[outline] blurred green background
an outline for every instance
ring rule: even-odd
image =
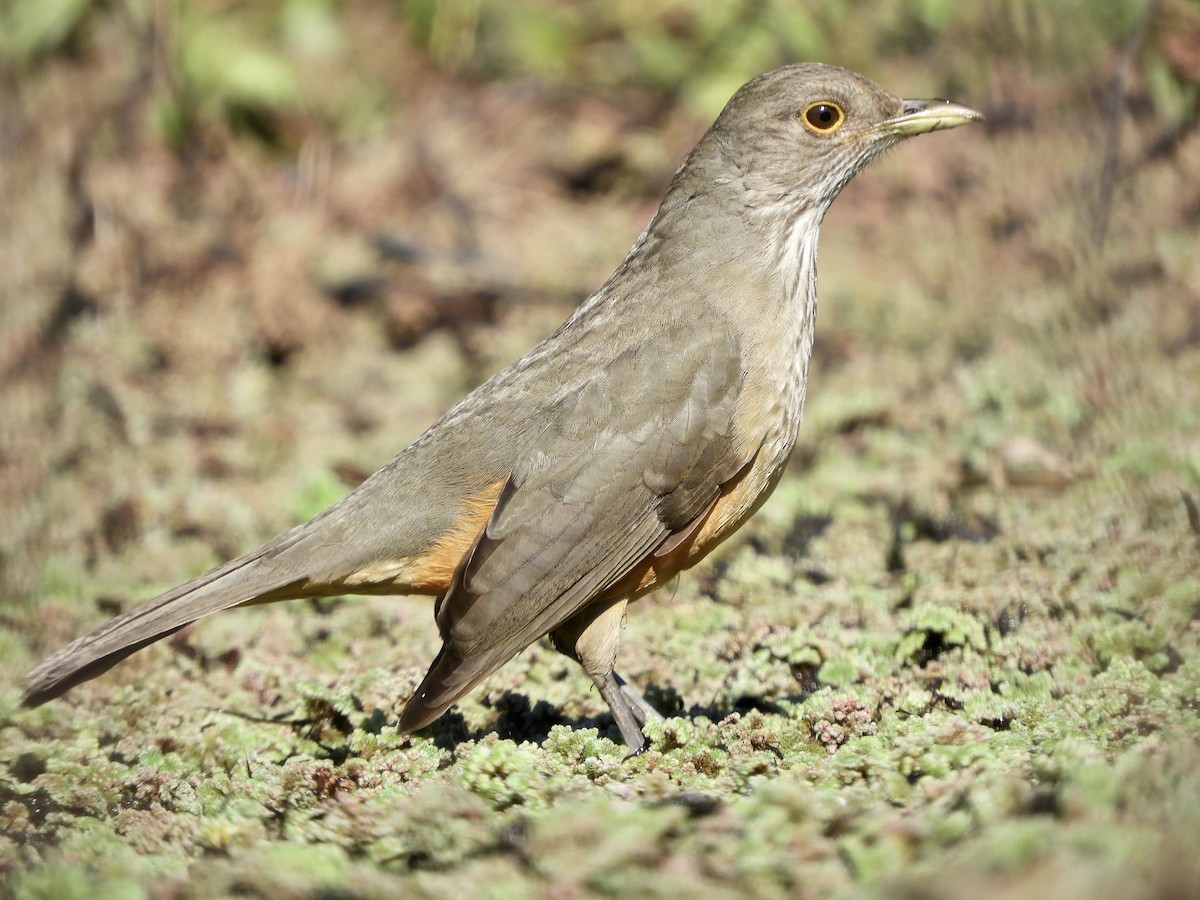
[[[1033,65],[1045,76],[1084,78],[1097,74],[1098,50],[1117,53],[1135,36],[1139,45],[1130,59],[1161,116],[1176,121],[1188,115],[1195,93],[1189,65],[1197,13],[1187,0],[1151,3],[1140,0],[976,3],[817,0],[802,4],[784,0],[689,2],[591,2],[454,0],[399,0],[390,4],[298,0],[282,3],[87,3],[80,0],[11,0],[2,10],[0,50],[9,78],[33,78],[56,57],[121,50],[153,80],[154,110],[164,140],[184,141],[192,128],[219,123],[246,129],[272,146],[284,138],[282,121],[296,117],[307,127],[350,139],[386,125],[395,112],[388,67],[396,55],[420,59],[443,76],[478,82],[530,78],[552,93],[646,91],[662,102],[683,101],[696,116],[710,119],[738,85],[771,66],[798,60],[829,61],[862,71],[909,63],[950,92],[983,86],[1003,67]]]
[[[845,0],[246,2],[5,1],[0,18],[0,896],[572,896],[1190,897],[1200,883],[1200,576],[1200,2]],[[397,453],[464,392],[547,334],[610,273],[651,215],[674,168],[738,85],[773,66],[806,59],[843,64],[906,96],[948,96],[987,113],[987,125],[915,140],[861,174],[832,208],[821,239],[821,317],[801,443],[775,498],[722,552],[630,611],[621,666],[669,716],[649,753],[627,761],[610,717],[579,671],[540,644],[519,657],[423,734],[397,736],[395,716],[438,646],[427,600],[376,598],[235,611],[187,630],[45,708],[18,710],[20,676],[42,656],[108,617],[320,511]]]

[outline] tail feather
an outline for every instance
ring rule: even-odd
[[[284,564],[280,556],[306,536],[302,525],[248,553],[130,610],[90,632],[47,658],[26,676],[22,705],[35,707],[57,697],[78,684],[98,676],[138,650],[175,632],[200,618],[234,606],[308,596],[307,579],[296,567]]]
[[[505,645],[465,656],[455,649],[450,642],[446,642],[420,684],[401,712],[398,724],[400,733],[410,733],[429,725],[443,714],[456,702],[512,658],[522,648]]]

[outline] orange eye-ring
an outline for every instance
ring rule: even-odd
[[[841,107],[837,104],[830,101],[821,101],[810,104],[803,112],[801,117],[806,126],[816,134],[828,134],[833,132],[843,123],[845,116]]]

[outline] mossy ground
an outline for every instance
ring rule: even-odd
[[[168,23],[121,3],[8,29],[0,176],[5,212],[0,228],[0,492],[0,894],[24,897],[588,896],[1183,897],[1200,894],[1200,196],[1195,77],[1176,38],[1196,25],[1194,3],[1162,3],[1132,54],[1140,8],[1114,3],[1110,21],[1065,4],[1057,14],[875,2],[865,31],[834,1],[799,22],[783,3],[724,21],[734,4],[677,5],[662,13],[546,13],[537,3],[463,5],[465,24],[442,3],[195,5]],[[105,618],[313,514],[398,451],[463,391],[531,345],[607,275],[647,219],[675,163],[741,79],[801,54],[851,64],[906,95],[949,93],[992,114],[989,125],[919,139],[871,167],[838,200],[822,234],[819,338],[800,446],[776,497],[722,552],[630,611],[620,666],[669,717],[646,754],[629,760],[601,700],[575,667],[541,644],[524,653],[423,734],[397,736],[396,715],[437,648],[429,601],[394,597],[291,604],[227,613],[180,633],[47,707],[18,710],[20,675],[43,655]],[[1128,62],[1120,141],[1110,146],[1112,75]]]

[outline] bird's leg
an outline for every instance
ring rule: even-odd
[[[613,671],[600,674],[590,674],[603,698],[609,706],[615,721],[632,756],[639,755],[648,748],[648,741],[642,729],[645,719],[645,710],[631,703],[625,691],[628,685],[623,683]]]
[[[586,608],[554,631],[551,636],[555,646],[559,651],[579,662],[591,678],[612,712],[615,721],[633,756],[643,752],[649,744],[641,728],[648,722],[661,720],[661,716],[644,700],[638,692],[614,671],[614,662],[619,645],[620,629],[626,604],[624,599],[606,606],[598,605]]]
[[[644,726],[650,723],[658,723],[664,721],[664,717],[631,685],[618,673],[614,671],[612,676],[619,688],[622,695],[632,708],[633,713],[639,725]]]

